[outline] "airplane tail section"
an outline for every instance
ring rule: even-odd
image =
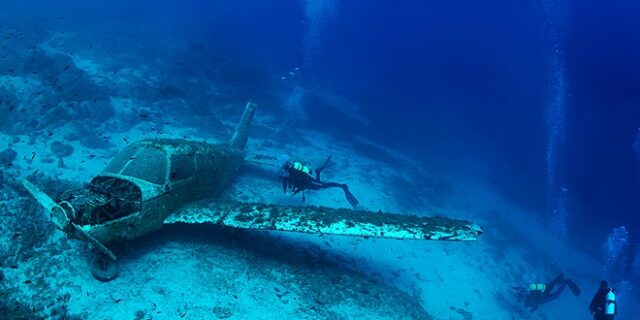
[[[244,149],[248,139],[249,129],[251,122],[255,112],[256,104],[251,102],[248,102],[243,113],[241,120],[238,124],[235,131],[233,137],[228,141],[231,147],[239,149]]]

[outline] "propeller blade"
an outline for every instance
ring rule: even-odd
[[[21,182],[25,188],[35,199],[39,203],[46,209],[49,214],[52,221],[60,230],[64,230],[69,224],[70,220],[65,210],[50,197],[36,186],[26,179]]]
[[[116,260],[117,256],[96,238],[92,236],[86,231],[81,227],[74,223],[70,223],[74,229],[74,230],[78,232],[79,236],[85,239],[91,244],[92,244],[94,248],[110,257],[111,259]]]

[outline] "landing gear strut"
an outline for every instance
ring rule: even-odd
[[[113,280],[118,275],[119,271],[119,264],[117,260],[114,260],[104,254],[96,251],[93,255],[90,265],[91,272],[94,277],[98,280],[103,282],[107,282]]]

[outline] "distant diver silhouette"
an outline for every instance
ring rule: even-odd
[[[600,287],[593,297],[589,306],[589,309],[595,320],[613,320],[617,312],[617,307],[615,291],[610,287],[608,282],[603,279],[600,283]]]
[[[539,283],[531,283],[526,288],[518,287],[514,287],[512,288],[515,292],[518,302],[522,302],[529,311],[536,311],[540,305],[548,303],[558,298],[562,293],[566,287],[569,287],[574,296],[576,297],[580,295],[581,291],[578,285],[573,280],[564,278],[563,274],[559,274],[554,280],[547,284]]]

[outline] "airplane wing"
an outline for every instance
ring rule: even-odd
[[[478,225],[467,221],[438,217],[422,217],[370,211],[307,206],[302,207],[265,204],[260,203],[224,202],[216,202],[206,204],[200,203],[188,205],[165,219],[164,224],[183,223],[209,223],[244,229],[269,230],[322,234],[403,239],[430,240],[476,240],[483,231]]]

